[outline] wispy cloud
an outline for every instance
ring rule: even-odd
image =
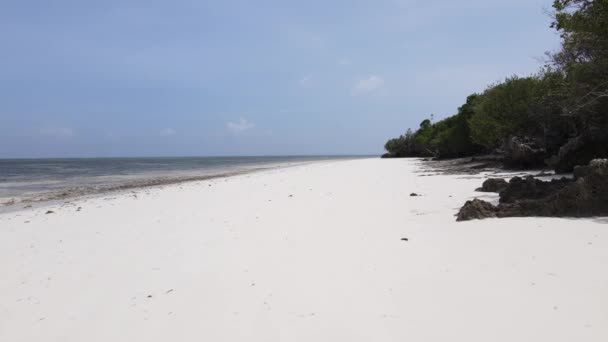
[[[384,79],[380,76],[376,75],[372,75],[366,78],[361,79],[355,84],[354,93],[357,94],[357,93],[372,92],[384,86]]]
[[[352,63],[349,58],[343,57],[345,58],[340,58],[337,62],[339,66],[343,67],[347,67],[351,65]]]
[[[240,118],[239,121],[235,122],[227,122],[226,126],[229,131],[235,134],[238,134],[246,131],[251,129],[255,127],[255,125],[244,118]]]
[[[173,136],[176,135],[177,132],[174,129],[170,128],[165,128],[160,131],[160,136],[165,137]]]
[[[313,79],[312,75],[308,75],[299,80],[299,85],[302,87],[307,88],[311,86],[312,86],[313,80]]]
[[[44,126],[38,130],[39,134],[44,136],[56,138],[70,138],[74,136],[74,131],[70,128],[66,127],[54,126]]]

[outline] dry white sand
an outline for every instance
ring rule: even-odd
[[[537,341],[608,341],[608,219],[560,219],[540,218],[502,219],[455,223],[455,211],[470,197],[496,198],[472,191],[481,183],[480,177],[428,176],[420,172],[419,161],[371,159],[318,163],[227,178],[136,191],[74,201],[69,205],[32,209],[0,215],[0,341],[316,341]],[[410,192],[422,193],[422,197],[410,197]]]

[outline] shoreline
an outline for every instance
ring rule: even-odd
[[[199,175],[169,176],[159,176],[155,178],[144,178],[136,180],[119,182],[112,184],[106,184],[72,187],[60,189],[54,191],[42,192],[17,200],[13,199],[0,203],[0,213],[6,213],[13,212],[34,207],[43,207],[61,202],[119,193],[126,191],[175,185],[192,182],[196,182],[220,178],[230,177],[266,171],[275,169],[286,168],[315,163],[342,161],[362,159],[369,159],[367,158],[354,158],[324,159],[305,161],[297,161],[265,165],[243,167],[239,170],[233,171],[224,170],[208,171],[204,174]]]

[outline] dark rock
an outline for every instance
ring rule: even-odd
[[[491,154],[479,156],[472,157],[470,160],[472,162],[488,162],[503,163],[504,159],[504,151],[499,152],[501,153],[495,154]]]
[[[490,156],[466,157],[462,158],[430,160],[424,163],[425,171],[436,173],[440,173],[453,175],[472,174],[478,174],[485,171],[496,171],[493,169],[502,167],[502,158],[494,155],[488,155]]]
[[[390,158],[397,158],[397,156],[391,153],[386,153],[382,155],[381,158],[385,159]]]
[[[526,138],[520,138],[514,136],[507,140],[504,146],[504,158],[503,163],[506,168],[510,168],[525,169],[545,166],[545,159],[547,156],[546,150],[533,140]]]
[[[589,166],[585,165],[574,166],[573,175],[575,180],[585,177],[589,172]]]
[[[477,189],[476,191],[485,192],[500,192],[509,186],[507,181],[501,178],[490,178],[485,181],[482,185],[482,187]]]
[[[56,212],[49,210],[44,214],[53,214]]]
[[[563,173],[573,171],[574,167],[578,165],[586,165],[592,160],[598,158],[604,158],[608,157],[608,130],[599,128],[592,129],[570,140],[560,148],[558,154],[550,159],[549,164],[554,168],[556,172]]]
[[[409,241],[408,238],[402,238],[401,241]]]
[[[478,199],[474,199],[474,200],[466,202],[457,215],[457,221],[463,221],[475,219],[482,219],[486,218],[497,217],[496,213],[497,209],[495,206],[488,202]]]
[[[489,203],[477,200],[467,202],[460,211],[458,215],[458,221],[489,217],[522,217],[533,216],[556,217],[579,217],[602,216],[608,215],[608,159],[597,159],[591,161],[584,175],[575,181],[562,179],[545,182],[528,178],[524,180],[520,179],[509,183],[509,188],[501,193],[501,203],[495,207]]]
[[[526,178],[515,177],[510,180],[507,187],[500,192],[500,203],[511,203],[521,199],[538,199],[546,197],[554,193],[573,181],[573,180],[565,178],[559,179],[554,179],[550,181],[542,181],[530,176],[524,177]]]
[[[410,196],[411,197],[416,197],[421,196],[415,193],[411,193]]]

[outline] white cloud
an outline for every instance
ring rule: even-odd
[[[251,129],[255,127],[255,125],[247,120],[248,119],[240,118],[241,119],[237,122],[227,122],[226,126],[229,131],[235,134],[238,134]]]
[[[302,87],[309,87],[311,86],[313,81],[313,77],[310,75],[304,77],[299,81],[299,85]]]
[[[166,137],[173,136],[177,133],[174,129],[170,128],[165,128],[160,131],[160,136]]]
[[[372,75],[367,78],[359,80],[355,86],[355,93],[370,92],[374,91],[380,88],[384,85],[384,79],[380,76],[376,75]]]
[[[39,129],[39,134],[50,137],[57,138],[69,138],[74,136],[74,131],[70,128],[66,127],[50,126],[46,126]]]

